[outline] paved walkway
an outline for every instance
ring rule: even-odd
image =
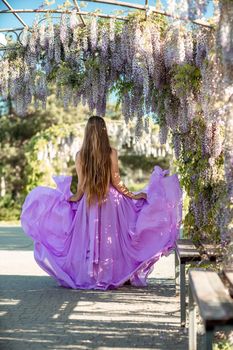
[[[145,288],[136,288],[128,285],[113,291],[84,291],[67,289],[57,286],[56,282],[39,268],[33,258],[33,242],[24,235],[20,227],[6,226],[0,226],[0,315],[1,332],[0,337],[0,350],[59,350],[72,349],[125,350],[134,349],[139,350],[156,349],[161,350],[166,349],[187,350],[188,346],[187,332],[179,327],[179,299],[175,297],[174,280],[174,255],[162,258],[155,266],[154,270],[149,279],[149,286]]]

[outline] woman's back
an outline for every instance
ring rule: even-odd
[[[138,199],[142,198],[146,199],[146,193],[140,193],[136,195],[128,190],[128,189],[124,184],[121,179],[120,174],[118,162],[118,153],[116,149],[115,148],[111,148],[110,159],[110,176],[107,187],[107,192],[109,191],[110,185],[111,185],[116,188],[119,192],[133,199]],[[81,197],[84,194],[85,190],[83,182],[82,167],[82,163],[80,157],[80,152],[77,152],[75,162],[78,179],[78,185],[77,194],[71,197],[70,200],[73,201],[78,201]]]

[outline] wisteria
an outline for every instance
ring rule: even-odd
[[[71,14],[70,19],[70,26],[71,30],[73,30],[79,25],[79,21],[77,15],[77,11],[78,10],[74,9]]]
[[[203,16],[201,15],[204,14],[206,12],[209,1],[210,0],[187,0],[188,4],[188,17],[191,19],[195,19]]]
[[[112,52],[114,52],[115,48],[115,19],[113,18],[110,19],[109,28],[109,45]]]
[[[148,21],[148,26],[134,18],[127,23],[116,23],[115,19],[99,22],[98,16],[93,15],[86,28],[82,28],[79,23],[75,9],[71,14],[69,21],[66,13],[61,15],[60,25],[54,25],[51,19],[47,22],[43,20],[40,25],[36,21],[29,32],[26,28],[22,34],[21,40],[24,51],[17,52],[17,56],[21,58],[18,69],[23,71],[23,65],[33,78],[32,84],[41,73],[45,73],[45,86],[53,83],[58,84],[57,90],[61,91],[57,95],[67,106],[67,96],[63,94],[71,81],[64,76],[73,76],[72,81],[73,86],[80,91],[80,100],[88,104],[91,110],[97,109],[105,116],[105,95],[112,89],[119,78],[123,81],[122,89],[127,89],[127,83],[133,82],[135,93],[127,93],[128,103],[123,109],[125,118],[141,118],[142,110],[148,114],[154,111],[153,104],[150,97],[152,90],[161,85],[165,78],[161,37],[162,28],[151,20]],[[40,100],[45,107],[47,94],[38,94],[35,89],[29,88],[32,93],[32,97],[37,100],[36,105]],[[21,114],[27,113],[28,103],[24,103],[25,110],[21,110]],[[14,95],[9,88],[5,93],[11,97]],[[55,79],[51,81],[54,76],[53,72],[57,72]],[[3,59],[0,64],[5,64]],[[73,93],[77,95],[74,88]],[[69,100],[74,101],[74,97]],[[140,120],[137,125],[141,125]]]
[[[96,15],[95,17],[94,15],[91,21],[90,30],[90,35],[91,49],[94,51],[95,50],[97,46],[98,36],[98,23]]]
[[[159,139],[161,144],[165,144],[167,140],[168,130],[168,128],[166,124],[162,124],[164,125],[161,125],[159,132]]]
[[[29,28],[25,27],[22,32],[21,34],[20,41],[24,48],[25,47],[26,47],[28,43],[29,35],[28,29]]]

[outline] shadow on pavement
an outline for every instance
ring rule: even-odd
[[[15,250],[26,251],[33,250],[33,243],[32,239],[27,236],[26,236],[21,227],[17,226],[0,226],[0,242],[1,242],[0,246],[0,250]]]
[[[179,326],[179,307],[174,295],[174,279],[149,279],[149,287],[139,288],[125,286],[116,290],[106,291],[89,291],[75,290],[59,287],[50,276],[0,276],[1,294],[1,335],[0,340],[1,350],[16,350],[79,349],[161,349],[167,349],[187,350],[187,335]]]

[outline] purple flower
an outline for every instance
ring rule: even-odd
[[[97,16],[94,15],[92,18],[90,28],[90,37],[91,47],[94,52],[97,46],[98,38],[98,25]]]
[[[78,26],[79,22],[77,15],[77,10],[75,9],[73,10],[72,11],[70,18],[70,27],[72,31]]]

